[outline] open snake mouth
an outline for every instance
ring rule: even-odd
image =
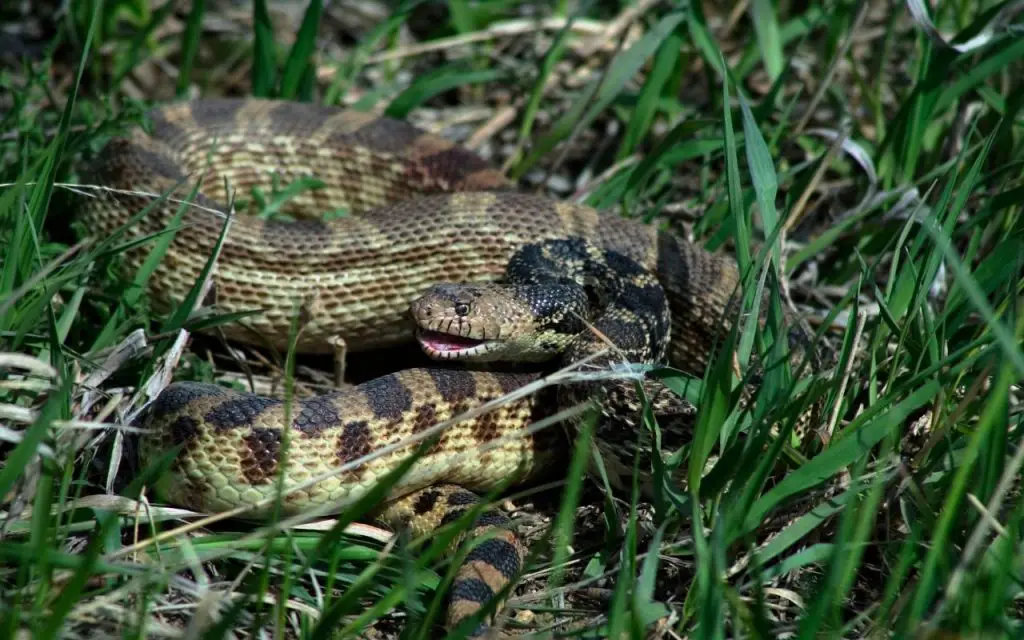
[[[417,333],[417,338],[424,352],[429,356],[436,359],[454,360],[480,356],[489,352],[499,344],[495,341],[481,340],[452,335],[440,332],[420,329]]]

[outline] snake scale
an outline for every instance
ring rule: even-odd
[[[482,158],[453,142],[393,119],[316,105],[253,99],[206,99],[155,108],[149,112],[150,130],[135,129],[110,141],[84,174],[87,180],[113,189],[82,200],[77,213],[91,234],[106,236],[132,222],[128,237],[139,238],[164,231],[176,220],[181,228],[147,284],[152,302],[164,311],[185,298],[218,242],[231,194],[269,188],[275,175],[282,184],[315,176],[324,186],[301,192],[281,208],[294,222],[234,215],[214,270],[214,299],[220,312],[263,311],[223,329],[229,339],[286,349],[292,320],[300,307],[305,321],[297,346],[301,353],[333,352],[341,343],[348,355],[411,341],[416,332],[409,304],[438,283],[485,285],[503,278],[511,258],[528,245],[575,237],[656,274],[672,317],[667,362],[686,372],[701,376],[715,341],[729,325],[728,308],[739,278],[735,263],[649,225],[578,205],[522,193]],[[180,444],[182,450],[156,489],[163,500],[208,512],[256,502],[274,494],[286,411],[281,401],[206,384],[180,382],[169,385],[150,406],[141,450],[145,458]],[[294,401],[285,484],[298,483],[368,455],[529,383],[537,374],[487,372],[438,367],[399,371],[329,395]],[[458,517],[479,500],[476,493],[513,479],[523,482],[565,455],[544,431],[506,440],[479,456],[456,455],[522,429],[549,409],[543,394],[517,400],[451,426],[399,483],[377,514],[382,521],[423,535]],[[524,552],[502,512],[485,511],[466,536],[490,531],[492,538],[470,550],[453,583],[446,622],[449,628],[468,618],[516,578]],[[400,448],[283,499],[286,513],[329,500],[341,508],[360,497],[409,453]],[[185,199],[197,182],[196,208],[169,200],[154,207],[152,196],[117,191],[166,193]],[[147,257],[148,244],[125,252],[125,267],[133,273]],[[345,208],[349,214],[325,221],[314,214]]]

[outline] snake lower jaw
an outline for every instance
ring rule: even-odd
[[[423,352],[429,357],[435,360],[472,360],[478,362],[492,361],[501,359],[500,351],[502,343],[497,341],[473,339],[431,330],[419,329],[416,334],[417,340]]]

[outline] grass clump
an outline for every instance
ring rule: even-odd
[[[736,257],[742,272],[739,321],[700,382],[666,371],[667,382],[698,400],[700,410],[692,444],[647,456],[659,486],[651,503],[579,472],[593,461],[586,436],[576,441],[565,482],[511,494],[516,520],[532,549],[524,582],[510,599],[511,629],[618,637],[1020,637],[1022,630],[1021,382],[1024,370],[1021,25],[1015,3],[749,3],[743,13],[724,6],[662,2],[356,2],[344,8],[314,0],[298,8],[258,0],[242,11],[227,1],[197,0],[192,5],[73,1],[62,14],[29,5],[0,8],[0,123],[0,497],[0,624],[5,634],[67,635],[355,637],[369,627],[382,636],[436,636],[453,564],[436,562],[467,518],[427,541],[353,526],[394,479],[385,479],[367,500],[324,524],[297,518],[258,524],[149,502],[150,473],[132,465],[133,419],[172,375],[300,396],[329,387],[323,362],[222,344],[216,327],[232,319],[195,311],[202,289],[169,313],[152,311],[145,288],[169,235],[146,238],[152,259],[134,275],[116,268],[128,236],[94,237],[71,218],[69,200],[98,186],[81,184],[80,172],[111,135],[142,124],[145,105],[196,95],[249,95],[336,104],[401,117],[472,146],[530,190],[639,218]],[[835,360],[823,373],[796,362],[765,369],[754,402],[741,404],[732,385],[762,357],[783,362],[783,310],[797,308]],[[296,186],[252,197],[271,216]],[[796,417],[815,401],[822,408],[810,431],[797,429]],[[762,291],[771,292],[761,325],[750,312]]]

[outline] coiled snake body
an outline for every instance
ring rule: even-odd
[[[242,196],[254,186],[268,187],[275,173],[283,183],[315,175],[325,187],[300,193],[281,210],[302,219],[284,223],[247,216],[233,217],[214,271],[215,303],[222,312],[263,311],[225,329],[230,339],[285,348],[294,315],[300,307],[306,320],[297,345],[301,352],[330,352],[341,341],[349,354],[412,340],[415,329],[409,303],[440,282],[487,284],[502,278],[512,257],[526,245],[575,238],[656,274],[672,316],[667,358],[672,365],[700,376],[713,345],[728,325],[727,306],[739,279],[735,263],[647,225],[577,205],[511,191],[509,183],[478,156],[450,142],[398,121],[325,107],[276,101],[216,99],[182,103],[151,111],[152,133],[137,131],[111,141],[92,166],[88,180],[117,189],[162,193],[177,187],[174,197],[185,198],[197,180],[199,208],[167,201],[132,223],[133,238],[162,231],[176,219],[182,225],[148,285],[153,301],[164,308],[183,300],[218,241],[226,209],[225,181]],[[148,458],[179,444],[182,449],[158,489],[164,500],[207,511],[254,503],[274,494],[286,411],[281,401],[204,384],[175,383],[151,404],[142,451]],[[331,395],[294,401],[284,485],[301,482],[360,458],[528,383],[534,375],[433,368],[400,371]],[[527,397],[452,426],[398,484],[379,514],[384,521],[425,533],[457,517],[479,499],[475,495],[512,478],[525,479],[561,454],[542,433],[509,440],[479,456],[455,456],[521,429],[546,410],[543,397]],[[474,548],[458,571],[446,620],[450,627],[472,614],[516,576],[524,553],[502,514],[486,511],[467,535],[496,530],[498,537]],[[284,496],[286,513],[326,500],[348,505],[410,453],[401,448],[308,489]],[[83,201],[79,213],[91,233],[110,235],[153,201],[150,197],[110,192]],[[141,246],[125,255],[129,270],[139,267],[149,248]],[[310,219],[310,214],[345,208],[349,214],[329,221]]]

